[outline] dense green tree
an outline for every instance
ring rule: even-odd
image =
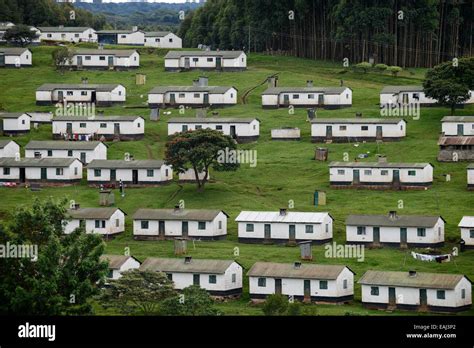
[[[195,285],[184,288],[181,294],[164,300],[160,305],[160,314],[164,315],[179,316],[211,316],[220,315],[220,313],[214,306],[214,302],[207,291]]]
[[[268,296],[262,308],[263,313],[267,316],[277,316],[298,315],[301,313],[301,304],[297,302],[290,303],[288,297],[280,294],[273,294]]]
[[[11,44],[24,46],[30,43],[39,36],[35,32],[31,30],[29,26],[23,25],[18,25],[11,28],[7,29],[3,37],[4,40]]]
[[[65,73],[63,72],[68,69],[68,65],[72,64],[72,60],[74,55],[74,50],[70,49],[67,47],[60,47],[55,49],[52,53],[53,62],[57,70],[61,72],[61,73]]]

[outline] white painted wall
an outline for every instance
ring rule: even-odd
[[[12,158],[16,157],[17,156],[15,155],[20,153],[20,146],[16,143],[12,141],[9,142],[9,143],[2,148],[0,150],[0,158],[3,158],[8,157]]]
[[[138,169],[138,181],[143,183],[150,182],[156,182],[167,181],[172,180],[172,169],[170,166],[162,165],[160,169],[153,169],[153,176],[149,177],[147,175],[147,169]],[[110,181],[110,169],[101,169],[101,176],[95,176],[95,170],[88,168],[87,171],[87,178],[88,182],[92,184],[95,182],[104,182]],[[116,181],[122,180],[124,182],[131,182],[134,168],[122,168],[116,170]]]
[[[98,229],[95,225],[96,220],[103,221],[100,219],[85,219],[85,229],[86,233],[91,234],[110,235],[120,233],[125,231],[125,215],[121,210],[117,209],[114,213],[109,219],[105,219],[105,228],[99,227]],[[72,233],[75,229],[79,227],[80,223],[80,219],[72,219],[69,221],[65,221],[64,233],[68,234]]]
[[[76,134],[90,134],[107,135],[114,134],[114,123],[120,123],[120,135],[140,135],[145,133],[145,121],[141,117],[131,121],[103,121],[105,122],[91,120],[83,121],[71,121],[53,120],[52,127],[53,134],[62,134],[67,133],[67,123],[72,123],[72,132]],[[81,127],[81,124],[85,124],[85,127]]]
[[[474,168],[470,169],[468,169],[467,172],[467,181],[469,185],[474,185]]]
[[[180,38],[176,35],[172,33],[170,33],[162,37],[145,37],[145,47],[166,48],[182,48],[182,39]]]
[[[117,44],[122,45],[134,45],[143,46],[145,42],[145,36],[144,32],[138,31],[135,32],[127,34],[123,34],[121,33],[117,34]]]
[[[62,88],[57,89],[53,91],[36,91],[36,101],[57,102],[59,101],[59,92],[62,91],[65,99],[69,102],[90,102],[91,100],[93,90],[92,90],[86,86],[85,89],[78,89],[70,90]],[[109,92],[96,92],[96,98],[97,102],[125,102],[126,98],[126,90],[124,86],[118,85],[115,89]]]
[[[7,65],[22,66],[31,66],[32,64],[32,53],[30,50],[26,50],[26,51],[19,55],[15,55],[5,54],[5,64]]]
[[[324,105],[352,105],[352,89],[347,88],[340,94],[329,94],[310,92],[294,92],[288,93],[284,92],[277,95],[270,95],[262,94],[262,106],[271,106],[284,105],[285,101],[285,95],[288,95],[289,99],[289,105],[295,105],[293,106],[304,105],[312,105],[317,106],[318,104],[320,94],[324,94]]]
[[[202,127],[200,128],[216,129],[217,126],[222,126],[222,132],[227,135],[230,135],[230,130],[231,126],[235,126],[236,134],[238,136],[246,136],[246,137],[259,135],[259,128],[260,122],[256,119],[249,123],[206,123],[168,123],[168,135],[172,135],[183,131],[183,126],[187,126],[187,130],[195,130],[197,125]]]
[[[74,43],[81,42],[97,42],[97,35],[95,29],[90,28],[81,33],[61,32],[40,32],[40,40],[42,41],[46,40],[53,41],[59,41],[76,42]]]
[[[189,68],[203,68],[205,69],[216,68],[216,58],[219,57],[217,53],[215,56],[192,56],[181,57],[177,59],[165,59],[165,68],[185,68],[186,64],[185,65],[186,58],[189,58]],[[239,57],[235,58],[222,58],[221,62],[223,68],[245,68],[247,65],[247,58],[245,53],[242,53]]]
[[[85,153],[86,157],[86,164],[90,163],[93,160],[107,160],[107,146],[101,143],[93,150],[72,150],[72,156],[68,156],[68,150],[52,150],[52,156],[48,156],[48,149],[25,149],[25,158],[35,158],[35,153],[39,152],[41,154],[41,158],[70,158],[72,157],[81,160],[81,153]]]
[[[82,57],[82,67],[101,67],[105,68],[109,67],[109,57],[113,56],[113,66],[116,67],[129,68],[127,67],[135,68],[140,66],[140,56],[138,52],[134,52],[134,53],[127,57],[118,57],[114,55],[108,54],[99,55],[99,54],[90,55],[84,54],[75,54],[72,59],[71,64],[67,63],[66,65],[74,66],[78,66],[78,56]]]
[[[235,88],[231,88],[224,93],[214,93],[210,94],[207,92],[168,92],[163,94],[153,93],[148,94],[148,104],[170,104],[171,100],[171,94],[175,94],[175,104],[178,105],[182,104],[185,105],[202,105],[204,102],[204,95],[209,95],[209,104],[224,104],[233,105],[237,103],[237,91]]]
[[[353,182],[353,170],[359,170],[360,180],[361,183],[367,182],[372,183],[391,183],[393,180],[393,170],[399,170],[401,183],[431,183],[433,180],[433,168],[430,164],[423,168],[369,168],[359,167],[355,168],[347,167],[329,167],[330,181],[331,183],[344,182]],[[408,171],[415,171],[415,176],[408,175]],[[387,171],[387,175],[382,175],[382,171]],[[338,170],[343,170],[344,172],[340,174]],[[370,169],[371,174],[365,172]]]
[[[129,257],[121,267],[117,270],[112,270],[112,278],[110,279],[119,279],[122,277],[122,273],[128,271],[128,270],[137,269],[140,267],[140,263],[132,257]]]
[[[423,104],[432,104],[436,103],[436,100],[431,98],[426,97],[424,92],[402,92],[398,94],[386,93],[380,95],[380,105],[393,104],[398,104],[403,102],[403,95],[406,94],[408,95],[408,100],[407,98],[409,104],[414,104],[418,103]],[[418,99],[415,97],[418,96]]]
[[[442,122],[442,132],[447,136],[456,136],[458,135],[457,131],[458,125],[462,125],[463,127],[463,134],[461,135],[468,136],[474,136],[474,121],[470,122]]]
[[[3,121],[3,130],[6,131],[16,131],[25,132],[29,131],[31,126],[30,124],[31,118],[28,114],[23,114],[17,118],[4,118]]]
[[[314,137],[326,137],[326,126],[332,126],[332,137],[376,137],[376,131],[378,126],[382,127],[382,136],[388,138],[392,137],[397,138],[406,136],[406,122],[401,121],[397,124],[388,124],[384,123],[364,124],[342,123],[335,124],[333,123],[311,123],[311,135]],[[363,130],[362,127],[367,127],[367,130]]]
[[[47,181],[57,181],[78,180],[82,179],[82,164],[79,160],[75,160],[69,167],[63,167],[63,175],[56,175],[56,167],[47,167]],[[19,167],[10,167],[10,174],[4,174],[3,167],[0,167],[0,180],[7,181],[15,181],[19,180],[20,176],[20,171]],[[41,180],[41,168],[37,167],[26,167],[25,170],[25,178],[28,182],[28,180]]]

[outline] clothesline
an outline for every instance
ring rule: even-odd
[[[411,252],[413,258],[422,261],[426,261],[430,262],[435,261],[439,263],[444,262],[449,262],[454,255],[450,254],[438,255],[420,254],[420,253]]]

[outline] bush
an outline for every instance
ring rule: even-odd
[[[368,70],[372,68],[372,64],[371,64],[368,62],[363,62],[356,64],[356,68],[361,70],[365,73],[367,73]]]
[[[376,64],[374,68],[378,71],[380,72],[384,72],[383,71],[387,70],[388,66],[385,64]]]
[[[396,77],[400,71],[401,72],[403,69],[401,67],[397,66],[389,66],[387,70],[391,72],[392,76]]]

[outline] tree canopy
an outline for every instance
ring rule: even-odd
[[[39,36],[35,33],[37,32],[32,31],[29,26],[23,25],[18,25],[13,27],[6,30],[2,38],[9,43],[12,44],[24,46],[30,43]]]

